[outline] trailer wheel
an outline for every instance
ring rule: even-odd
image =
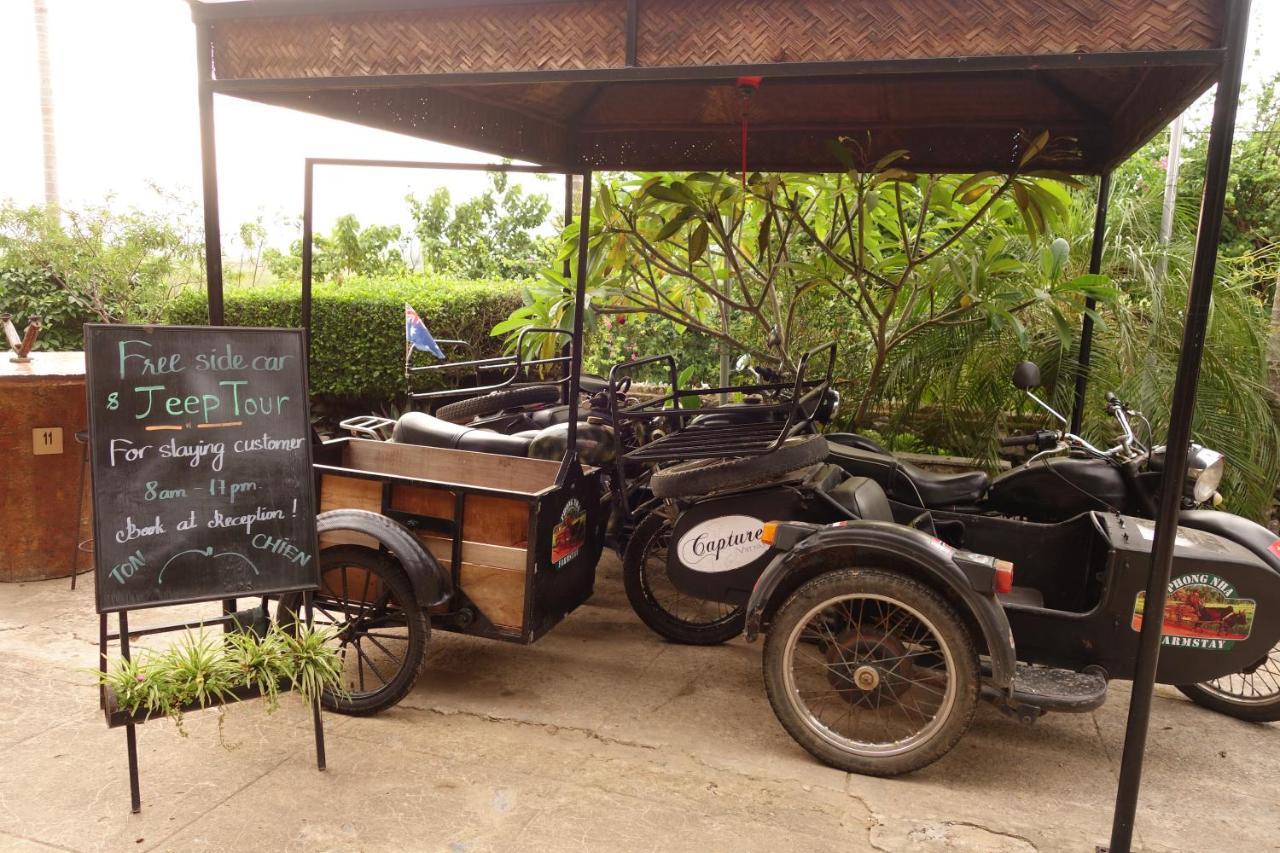
[[[828,451],[825,439],[819,435],[788,438],[777,450],[754,456],[719,459],[698,459],[655,471],[650,480],[650,488],[655,496],[663,498],[696,497],[723,490],[743,488],[767,482],[781,475],[805,468],[826,458]]]
[[[1280,644],[1270,650],[1265,658],[1243,672],[1192,685],[1182,685],[1177,688],[1196,704],[1241,720],[1256,722],[1269,722],[1280,721]]]
[[[557,402],[560,398],[559,388],[554,385],[533,385],[506,389],[502,389],[476,397],[441,406],[435,413],[436,417],[457,424],[465,424],[476,418],[481,417],[524,406]]]
[[[878,570],[850,569],[824,574],[802,585],[776,614],[764,646],[763,665],[766,690],[777,719],[795,740],[823,763],[846,771],[876,776],[893,776],[917,770],[946,755],[970,725],[978,702],[980,685],[977,653],[969,632],[952,607],[929,588],[907,577]]]
[[[352,715],[370,715],[395,705],[412,689],[423,665],[430,629],[425,612],[416,605],[410,582],[400,567],[375,549],[353,545],[341,545],[323,549],[319,555],[322,588],[314,594],[314,623],[317,628],[333,628],[337,633],[332,643],[343,657],[345,694],[323,693],[322,704],[331,711]],[[277,619],[285,627],[297,624],[303,603],[301,592],[281,596]]]
[[[715,645],[723,643],[742,633],[745,621],[744,607],[709,601],[685,595],[674,587],[667,574],[667,551],[674,524],[666,514],[659,510],[647,514],[629,538],[623,560],[624,585],[629,603],[645,625],[656,633],[672,642],[689,645]]]

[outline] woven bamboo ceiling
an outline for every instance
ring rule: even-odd
[[[829,143],[841,136],[859,141],[870,163],[889,151],[907,149],[915,169],[945,171],[1011,168],[1022,140],[1046,130],[1058,141],[1036,165],[1079,173],[1100,173],[1125,158],[1215,82],[1222,59],[1224,0],[493,0],[257,0],[193,3],[193,14],[212,40],[215,91],[563,169],[737,169],[741,160],[742,76],[759,75],[764,81],[746,103],[750,169],[823,171],[840,168]]]

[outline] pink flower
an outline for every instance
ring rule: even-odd
[[[1167,172],[1169,165],[1168,156],[1160,158],[1159,164],[1162,170]]]
[[[613,321],[610,317],[606,317],[602,319],[602,323],[605,329],[612,329],[613,325]]]

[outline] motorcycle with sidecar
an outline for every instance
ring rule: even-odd
[[[629,599],[649,628],[675,642],[711,645],[732,638],[744,627],[749,640],[765,632],[764,673],[771,704],[789,734],[822,761],[855,772],[892,775],[918,768],[944,754],[964,731],[979,697],[1028,722],[1047,712],[1085,712],[1104,703],[1108,680],[1132,678],[1154,533],[1153,512],[1163,474],[1163,449],[1141,442],[1129,420],[1140,415],[1110,393],[1106,403],[1122,434],[1117,446],[1105,451],[1064,430],[1005,439],[1005,446],[1032,446],[1036,452],[1025,464],[992,481],[982,472],[941,476],[905,465],[862,439],[812,436],[812,418],[795,402],[783,417],[768,418],[770,454],[730,453],[656,468],[647,480],[653,498],[627,547],[623,570]],[[1191,451],[1169,600],[1162,618],[1165,647],[1157,677],[1206,707],[1252,722],[1280,720],[1280,627],[1255,621],[1280,603],[1280,539],[1261,526],[1229,513],[1197,508],[1213,502],[1223,471],[1222,455],[1196,445]],[[696,423],[684,429],[686,443],[713,449],[743,424],[725,416],[720,435],[697,437]],[[679,409],[679,391],[665,399],[614,412],[615,422],[654,416],[657,406]],[[1022,363],[1013,381],[1054,415],[1030,390],[1040,383],[1035,364]]]

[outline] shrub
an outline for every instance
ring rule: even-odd
[[[475,357],[499,354],[502,342],[489,336],[489,330],[520,304],[521,285],[514,282],[478,282],[366,279],[353,279],[341,284],[317,284],[313,292],[312,349],[310,384],[313,397],[382,403],[401,399],[404,392],[404,303],[412,305],[437,338],[462,339],[473,345]],[[301,323],[300,286],[295,282],[264,287],[227,289],[225,296],[226,325],[296,327]],[[209,322],[205,292],[190,289],[173,301],[166,311],[165,321],[172,324],[200,325]],[[454,377],[435,375],[414,384],[416,388],[438,388]],[[430,355],[418,353],[415,364],[428,363]],[[453,359],[456,352],[445,351]]]

